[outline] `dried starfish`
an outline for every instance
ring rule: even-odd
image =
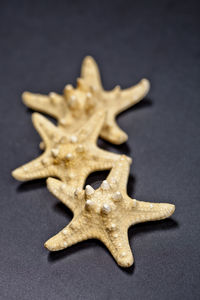
[[[51,92],[48,96],[39,94],[35,94],[28,92],[24,92],[22,96],[24,103],[31,108],[43,112],[52,116],[58,120],[58,126],[62,128],[66,128],[68,132],[72,132],[83,125],[88,118],[90,116],[101,108],[106,109],[107,114],[100,135],[104,139],[114,144],[120,144],[126,141],[128,137],[126,133],[121,130],[116,123],[115,118],[119,113],[134,105],[144,98],[149,90],[150,84],[147,79],[143,79],[136,85],[122,91],[118,85],[112,91],[105,91],[102,86],[99,72],[97,64],[92,57],[88,56],[82,62],[81,77],[77,81],[77,87],[75,90],[69,83],[64,90],[64,95],[61,95]]]
[[[68,247],[81,241],[94,238],[98,239],[104,243],[115,259],[118,264],[123,267],[130,267],[133,263],[133,256],[129,244],[127,232],[129,227],[137,223],[164,219],[172,215],[176,207],[171,204],[142,202],[130,198],[127,194],[126,188],[129,172],[130,161],[126,156],[122,155],[110,172],[107,178],[96,191],[90,186],[86,186],[86,190],[76,189],[67,186],[58,180],[51,178],[47,179],[48,189],[74,212],[74,217],[70,224],[57,234],[45,243],[45,247],[51,251],[57,251]]]
[[[110,169],[119,157],[119,155],[105,151],[97,147],[96,142],[103,123],[105,114],[103,111],[98,112],[89,119],[82,128],[72,135],[67,134],[57,127],[44,117],[38,113],[34,113],[32,118],[34,126],[42,138],[46,148],[45,152],[36,159],[13,171],[12,174],[15,178],[22,181],[53,176],[60,178],[62,181],[74,186],[81,186],[84,184],[85,180],[90,173],[99,170]]]

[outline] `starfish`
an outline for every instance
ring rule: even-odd
[[[121,90],[119,86],[116,86],[112,91],[105,91],[102,86],[98,67],[95,61],[92,57],[88,56],[83,60],[81,72],[81,78],[78,78],[76,88],[69,84],[65,86],[63,96],[52,92],[47,95],[36,94],[28,92],[23,93],[22,97],[25,104],[32,109],[43,112],[52,116],[58,120],[58,126],[67,129],[67,132],[72,132],[83,125],[90,115],[102,108],[106,110],[106,115],[103,126],[101,130],[100,136],[106,140],[114,144],[120,144],[126,141],[128,138],[127,134],[120,129],[117,124],[115,119],[118,114],[123,111],[139,102],[139,101],[145,97],[149,90],[150,84],[147,79],[142,79],[138,84],[127,89]]]
[[[42,138],[46,148],[43,154],[34,160],[16,169],[12,173],[13,177],[19,180],[23,181],[54,176],[71,185],[80,187],[84,184],[85,180],[90,173],[99,170],[110,169],[113,165],[120,155],[105,151],[97,147],[96,142],[100,131],[104,121],[105,111],[99,111],[90,118],[81,129],[77,131],[71,136],[53,124],[43,116],[38,113],[34,113],[32,118],[34,126]]]
[[[51,178],[47,178],[47,183],[48,189],[66,205],[73,212],[74,216],[71,222],[61,231],[56,235],[51,238],[45,243],[45,247],[51,251],[57,251],[68,247],[81,241],[94,238],[102,241],[111,253],[118,264],[122,267],[130,267],[133,263],[133,256],[129,244],[127,232],[129,227],[137,223],[164,219],[172,215],[175,209],[175,205],[162,203],[153,203],[138,201],[129,197],[127,193],[126,189],[130,166],[130,161],[126,156],[122,155],[110,172],[106,180],[104,180],[99,188],[95,190],[90,186],[86,186],[85,190],[81,189],[75,189],[67,186],[58,180]]]

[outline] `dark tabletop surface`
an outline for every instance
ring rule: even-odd
[[[200,68],[199,25],[199,1],[52,1],[37,1],[0,1],[0,97],[1,105],[0,114],[1,136],[0,225],[0,299],[53,299],[200,299],[200,271],[199,256],[200,238],[199,234],[200,194],[199,180],[200,170],[200,97],[199,73]],[[120,115],[118,119],[119,124],[129,135],[129,141],[121,146],[114,146],[99,140],[99,145],[105,149],[130,155],[133,159],[128,189],[130,196],[143,201],[168,202],[176,204],[176,211],[172,218],[163,221],[136,225],[129,230],[130,243],[135,259],[135,265],[128,269],[119,268],[107,250],[100,242],[93,240],[81,243],[61,252],[51,254],[42,246],[45,241],[64,227],[71,219],[72,215],[69,210],[47,191],[44,180],[21,183],[11,178],[10,171],[40,154],[38,146],[40,139],[31,122],[31,112],[22,104],[21,94],[24,90],[43,93],[53,91],[61,93],[65,83],[74,83],[79,73],[82,59],[88,54],[92,55],[99,63],[105,89],[111,89],[118,83],[125,89],[145,77],[149,78],[152,85],[148,97],[139,104]],[[95,186],[106,177],[107,171],[90,175],[87,182]]]

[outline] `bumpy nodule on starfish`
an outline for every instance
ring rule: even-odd
[[[105,151],[97,147],[96,142],[100,131],[104,121],[105,111],[100,111],[95,114],[78,130],[72,134],[67,134],[61,129],[57,127],[44,117],[38,113],[34,113],[32,118],[34,126],[42,138],[45,145],[45,150],[43,154],[34,160],[16,169],[12,173],[13,177],[21,181],[43,178],[51,176],[60,178],[64,182],[74,186],[82,187],[88,175],[92,172],[99,170],[111,169],[114,163],[119,157],[119,155]]]
[[[58,120],[58,126],[67,130],[68,133],[72,133],[83,125],[88,118],[100,109],[105,109],[107,113],[100,134],[101,137],[114,144],[120,144],[126,141],[128,138],[127,134],[118,127],[115,118],[121,112],[134,105],[144,98],[148,92],[150,87],[150,82],[146,79],[142,79],[138,84],[127,89],[122,90],[118,85],[112,91],[105,91],[102,86],[99,70],[95,61],[92,57],[88,56],[83,61],[81,71],[81,77],[77,81],[77,88],[74,89],[70,84],[66,85],[63,96],[52,92],[48,96],[39,94],[35,94],[28,92],[24,92],[22,96],[24,103],[31,108],[43,112],[52,116]]]
[[[52,178],[47,179],[48,189],[67,206],[73,211],[74,217],[70,224],[57,234],[45,243],[45,247],[51,251],[57,251],[68,247],[81,241],[94,238],[98,239],[104,243],[115,259],[118,264],[123,267],[130,267],[133,263],[133,256],[129,244],[127,232],[129,227],[137,223],[164,219],[172,215],[175,209],[175,205],[160,203],[151,203],[139,201],[130,198],[127,194],[126,189],[130,166],[130,161],[126,156],[122,155],[110,172],[106,180],[102,182],[101,186],[96,191],[90,186],[86,186],[85,190],[80,188],[74,189],[64,184],[60,181]]]

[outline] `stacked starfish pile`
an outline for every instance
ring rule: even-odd
[[[143,79],[136,85],[128,89],[122,90],[117,86],[111,91],[105,91],[102,86],[99,71],[96,63],[92,57],[86,57],[82,65],[81,76],[77,81],[77,87],[73,88],[70,84],[65,86],[63,96],[52,92],[48,96],[24,92],[22,97],[25,104],[32,109],[40,111],[55,117],[58,121],[57,127],[40,113],[33,113],[32,121],[42,140],[40,147],[44,152],[41,156],[19,168],[15,169],[11,174],[17,179],[22,181],[48,177],[47,182],[48,189],[72,211],[74,216],[70,224],[45,243],[45,247],[51,251],[61,250],[83,240],[95,238],[100,240],[104,243],[120,266],[129,268],[133,263],[133,258],[128,239],[127,231],[130,226],[142,222],[165,219],[173,214],[175,206],[171,204],[142,202],[128,197],[126,189],[131,161],[129,157],[112,153],[101,149],[96,144],[99,136],[114,144],[120,144],[126,141],[128,137],[117,125],[115,119],[117,114],[140,101],[149,92],[149,80]],[[109,176],[105,179],[96,191],[89,185],[84,188],[84,184],[88,175],[96,170],[110,170]]]

